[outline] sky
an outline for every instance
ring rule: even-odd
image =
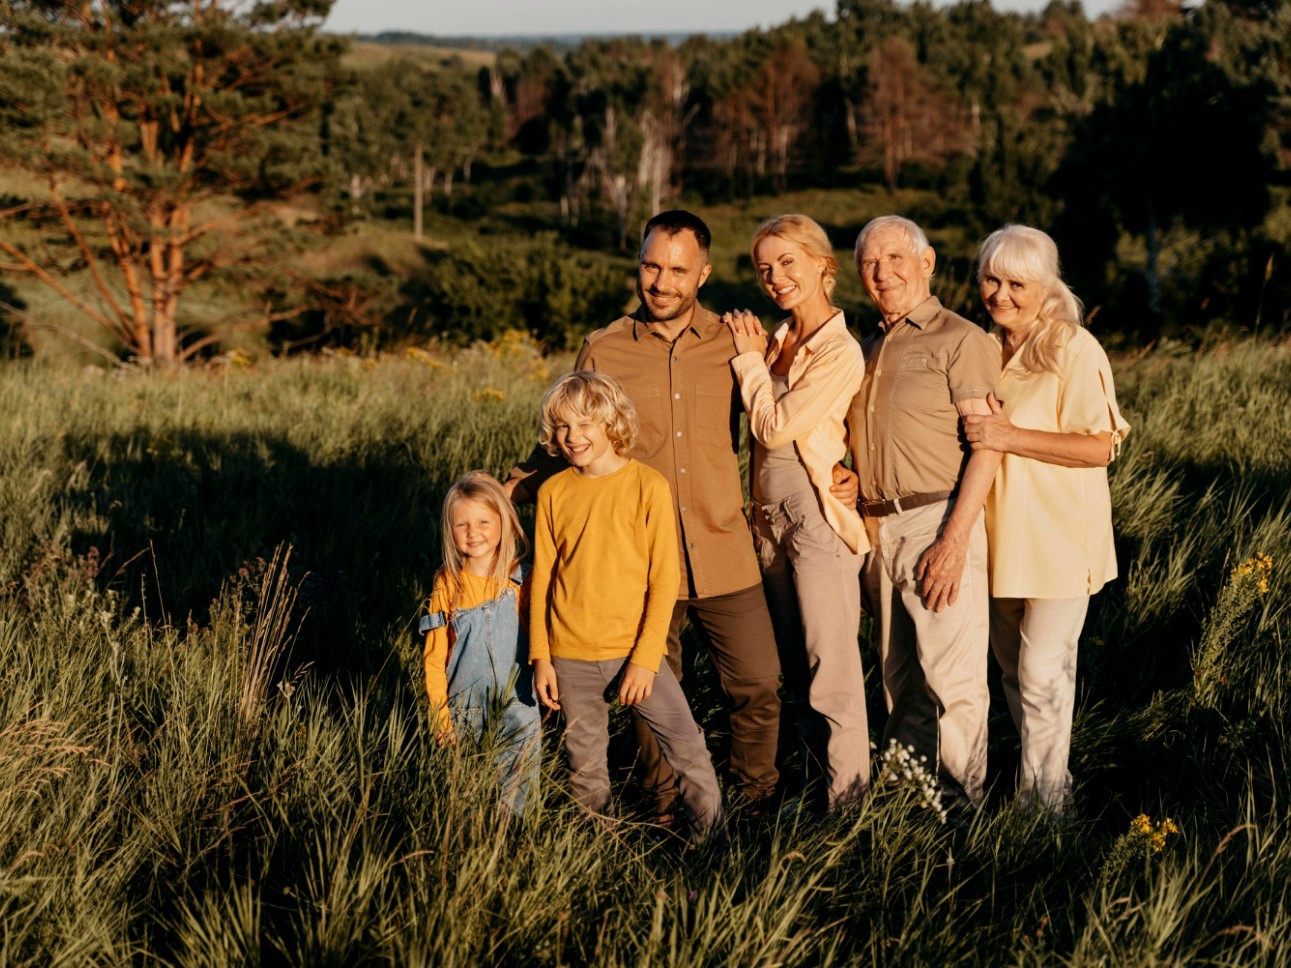
[[[664,34],[708,32],[739,32],[756,27],[771,27],[820,9],[832,18],[835,3],[814,0],[634,0],[335,0],[326,28],[341,33],[375,33],[386,30],[403,30],[443,36],[464,36],[594,34]],[[1047,0],[992,0],[997,8],[1022,11],[1042,9]],[[1121,0],[1084,0],[1086,15],[1093,17],[1119,6]]]

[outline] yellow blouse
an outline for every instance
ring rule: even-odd
[[[990,552],[991,595],[1001,598],[1070,598],[1093,594],[1117,575],[1107,468],[1072,468],[1005,453],[985,506]],[[1043,431],[1090,434],[1111,432],[1113,457],[1130,428],[1117,407],[1109,358],[1089,331],[1079,328],[1059,352],[1059,373],[1030,373],[1021,366],[1022,351],[1016,352],[1004,368],[1000,382],[1003,409],[1016,426]]]

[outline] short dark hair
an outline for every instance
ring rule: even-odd
[[[660,229],[671,238],[684,230],[691,231],[701,249],[707,255],[711,244],[711,234],[706,224],[697,216],[685,210],[670,210],[654,215],[645,225],[642,235],[643,243],[653,230]]]

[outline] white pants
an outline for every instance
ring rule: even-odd
[[[1078,641],[1088,609],[1089,596],[1075,598],[1051,599],[990,598],[990,638],[992,650],[1003,671],[1003,684],[1012,717],[1021,737],[1021,762],[1019,772],[1019,798],[1036,800],[1045,807],[1061,813],[1070,794],[1071,778],[1068,768],[1074,706]]]

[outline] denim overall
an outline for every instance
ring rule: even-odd
[[[498,743],[500,803],[514,814],[522,814],[529,795],[537,790],[540,760],[539,710],[534,691],[526,635],[517,615],[517,593],[529,569],[523,563],[511,574],[511,583],[498,596],[474,608],[447,613],[440,611],[421,618],[420,633],[451,624],[455,640],[447,663],[448,705],[456,734]]]

